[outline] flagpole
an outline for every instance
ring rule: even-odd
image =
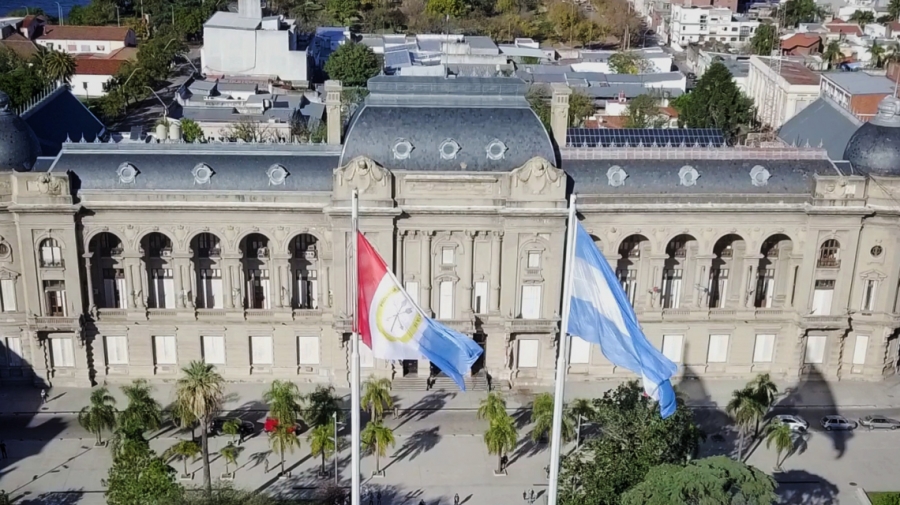
[[[562,439],[562,429],[566,371],[568,362],[569,337],[567,331],[570,310],[573,266],[577,225],[576,208],[576,195],[572,194],[570,198],[567,225],[567,238],[566,242],[562,310],[557,359],[553,417],[551,437],[551,458],[549,466],[549,474],[548,505],[556,505],[558,497],[558,486]]]
[[[352,322],[350,372],[351,388],[351,505],[360,505],[361,501],[360,490],[361,481],[360,458],[360,419],[361,415],[360,396],[360,370],[359,347],[358,318],[358,214],[359,210],[358,191],[354,189],[352,195],[351,225],[352,247],[352,261],[350,302],[352,306]]]

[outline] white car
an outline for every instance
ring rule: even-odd
[[[772,418],[779,421],[784,424],[788,425],[792,431],[799,432],[804,432],[808,430],[809,425],[807,421],[798,416],[794,415],[777,415]]]

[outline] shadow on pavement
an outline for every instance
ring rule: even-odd
[[[804,412],[797,407],[814,407],[829,414],[837,414],[835,407],[835,400],[829,384],[816,365],[806,365],[808,370],[803,378],[796,387],[789,388],[776,400],[776,409],[790,411],[797,408],[797,413],[802,416]],[[823,436],[830,438],[838,459],[843,457],[850,439],[854,436],[853,431],[823,431]],[[806,419],[811,428],[821,429],[821,419]]]
[[[693,415],[695,422],[706,435],[706,441],[701,441],[697,456],[702,457],[721,455],[736,457],[738,452],[740,434],[738,429],[734,426],[730,417],[725,411],[723,406],[717,405],[709,393],[704,381],[691,366],[685,366],[683,377],[673,384],[677,395],[682,396],[692,408]]]
[[[61,492],[50,492],[44,493],[32,498],[26,498],[19,501],[12,500],[18,505],[74,505],[80,502],[85,493],[81,489]]]
[[[408,436],[399,449],[391,456],[391,460],[384,468],[385,470],[396,462],[404,460],[408,458],[411,461],[416,459],[420,455],[434,448],[442,438],[439,432],[440,428],[438,425],[432,428],[419,430]]]
[[[776,492],[782,505],[837,505],[839,488],[834,484],[817,475],[801,470],[790,470],[785,472],[779,473],[774,476],[777,483]]]
[[[443,408],[448,402],[456,397],[458,393],[452,392],[433,392],[420,399],[415,403],[403,409],[400,417],[402,420],[394,429],[399,428],[408,422],[413,421],[420,421],[429,417],[435,412]]]

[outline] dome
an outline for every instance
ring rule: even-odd
[[[850,162],[855,169],[865,174],[884,176],[900,176],[900,99],[887,95],[878,106],[878,112],[875,118],[858,128],[849,140],[844,152],[844,159]]]
[[[41,151],[37,137],[25,121],[10,110],[10,101],[8,95],[0,90],[0,171],[14,170],[19,171],[30,171]]]

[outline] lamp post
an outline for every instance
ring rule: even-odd
[[[333,414],[334,442],[335,446],[333,460],[334,458],[334,481],[335,485],[338,485],[338,433],[337,414],[336,410]]]
[[[25,8],[26,12],[26,16],[29,16],[30,14],[29,7],[25,5],[22,6]]]
[[[54,2],[57,4],[58,8],[58,10],[60,25],[64,25],[64,20],[63,18],[61,6],[59,2]]]
[[[164,122],[167,121],[167,107],[163,100],[158,95],[155,90],[154,90],[149,86],[144,85],[144,87],[150,90],[157,99],[161,104],[163,107],[163,118]]]

